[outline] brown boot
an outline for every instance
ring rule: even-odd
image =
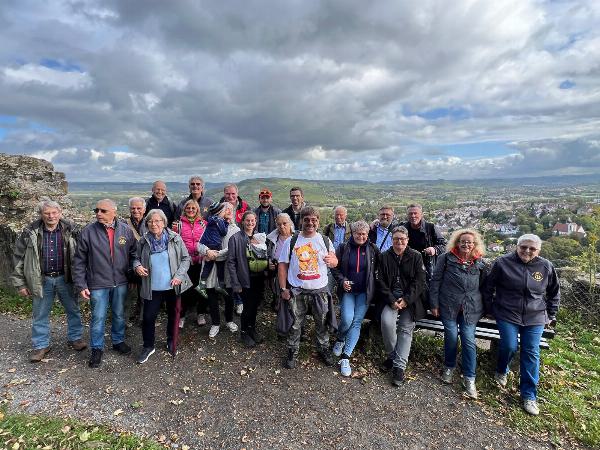
[[[51,348],[47,347],[45,348],[33,350],[31,354],[30,355],[30,361],[33,362],[39,362],[44,358],[46,354],[50,352],[50,349]]]
[[[82,339],[78,339],[74,341],[69,341],[68,346],[73,349],[77,351],[81,351],[87,348],[87,345]]]

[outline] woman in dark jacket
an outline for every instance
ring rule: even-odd
[[[233,292],[241,295],[244,306],[240,320],[241,340],[246,347],[253,347],[263,341],[256,329],[256,319],[258,308],[264,292],[264,271],[256,272],[251,271],[249,266],[248,251],[250,244],[254,243],[253,236],[256,226],[256,214],[252,211],[246,211],[242,217],[242,230],[232,236],[229,242],[229,251],[227,265]]]
[[[375,281],[379,255],[378,248],[368,241],[369,225],[363,220],[350,224],[351,236],[346,243],[339,245],[336,251],[336,255],[340,264],[335,268],[331,269],[338,286],[338,296],[341,300],[340,307],[341,320],[333,350],[335,356],[342,356],[339,362],[341,374],[345,376],[351,376],[351,370],[349,359],[360,336],[361,325],[373,297],[375,288]]]
[[[420,252],[408,248],[408,230],[403,226],[397,226],[392,231],[392,246],[388,250],[381,254],[379,268],[377,284],[383,306],[381,317],[381,328],[385,349],[388,357],[382,365],[382,369],[387,370],[393,369],[392,374],[392,383],[397,386],[402,385],[410,351],[415,322],[425,316],[425,310],[423,304],[423,297],[425,290],[426,274]]]
[[[560,291],[558,278],[552,263],[540,257],[541,239],[535,234],[524,234],[518,238],[516,251],[497,258],[485,283],[484,298],[488,311],[491,306],[500,335],[500,340],[497,367],[495,377],[496,382],[503,387],[507,384],[508,366],[517,349],[520,336],[520,392],[524,410],[531,415],[539,415],[539,408],[537,402],[537,385],[539,381],[539,345],[545,325],[555,326],[560,299]]]
[[[485,249],[482,238],[477,231],[470,229],[459,229],[452,234],[447,245],[448,252],[438,258],[430,284],[430,298],[432,315],[441,318],[444,328],[444,355],[445,365],[442,375],[443,382],[451,384],[456,363],[459,328],[460,332],[463,382],[467,396],[476,399],[477,393],[475,384],[476,358],[475,330],[477,323],[483,314],[483,304],[480,289],[485,276],[485,265],[482,260]]]

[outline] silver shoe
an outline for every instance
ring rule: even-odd
[[[477,399],[478,398],[478,394],[476,389],[475,380],[474,380],[463,378],[463,385],[465,389],[465,392],[467,396],[473,399]]]
[[[442,374],[441,378],[444,383],[448,384],[452,384],[453,378],[454,368],[451,368],[445,367],[442,372]]]
[[[539,415],[539,409],[538,404],[536,400],[529,399],[523,401],[523,407],[524,411],[531,415],[535,416]]]
[[[497,384],[504,388],[506,387],[508,378],[508,374],[503,374],[496,372],[495,371],[494,379]]]

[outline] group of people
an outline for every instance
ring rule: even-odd
[[[305,204],[301,187],[290,189],[290,206],[282,211],[272,204],[272,191],[263,188],[258,195],[259,204],[254,210],[239,196],[236,184],[226,184],[223,197],[215,203],[204,195],[204,182],[199,176],[189,179],[189,194],[177,204],[168,198],[165,182],[154,182],[150,199],[136,197],[129,199],[129,217],[119,220],[114,200],[99,200],[94,211],[96,219],[79,231],[72,222],[62,217],[61,205],[46,199],[39,204],[39,218],[24,229],[15,247],[12,282],[19,294],[33,300],[32,345],[31,362],[41,361],[50,350],[49,314],[56,295],[66,310],[68,345],[78,351],[86,349],[78,298],[89,300],[91,310],[89,367],[96,368],[103,362],[105,320],[110,305],[112,349],[126,355],[132,350],[125,341],[127,321],[141,320],[143,344],[136,361],[142,365],[156,351],[155,323],[163,303],[167,312],[167,350],[175,355],[180,327],[184,326],[187,312],[195,307],[198,326],[207,325],[206,312],[210,312],[209,338],[215,339],[221,328],[221,302],[227,330],[240,333],[241,344],[251,348],[264,342],[255,318],[266,289],[273,291],[273,306],[277,311],[277,333],[288,342],[283,365],[289,369],[295,368],[307,316],[313,317],[317,352],[327,366],[338,363],[342,376],[352,375],[351,360],[365,317],[380,325],[386,356],[380,369],[391,372],[392,385],[402,385],[409,358],[416,321],[430,313],[442,321],[444,328],[444,365],[441,380],[452,384],[460,335],[462,379],[466,395],[477,399],[475,327],[484,314],[495,318],[501,337],[495,379],[500,386],[506,386],[509,364],[520,343],[520,388],[524,411],[538,415],[539,345],[544,326],[555,324],[560,296],[557,274],[550,262],[540,257],[541,239],[529,233],[518,238],[516,251],[497,258],[489,270],[484,261],[485,247],[481,235],[474,229],[455,230],[447,241],[435,225],[424,220],[422,205],[409,204],[405,222],[397,221],[392,207],[382,206],[375,221],[348,223],[346,207],[335,207],[333,222],[321,230],[320,211]],[[334,302],[335,297],[339,303],[339,327]],[[234,309],[241,315],[238,327],[234,320]],[[334,345],[330,345],[330,331],[335,331]]]

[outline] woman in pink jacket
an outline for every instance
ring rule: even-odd
[[[200,208],[196,200],[190,199],[184,205],[181,217],[178,226],[178,231],[192,259],[188,272],[188,275],[192,282],[194,288],[198,285],[200,275],[201,261],[201,257],[198,252],[197,245],[205,230],[206,222],[202,217],[200,213]],[[197,314],[197,324],[203,327],[206,323],[205,314],[207,311],[207,300],[195,289],[189,289],[182,293],[182,307],[181,316],[178,327],[183,328],[185,321],[186,312],[196,304]]]

